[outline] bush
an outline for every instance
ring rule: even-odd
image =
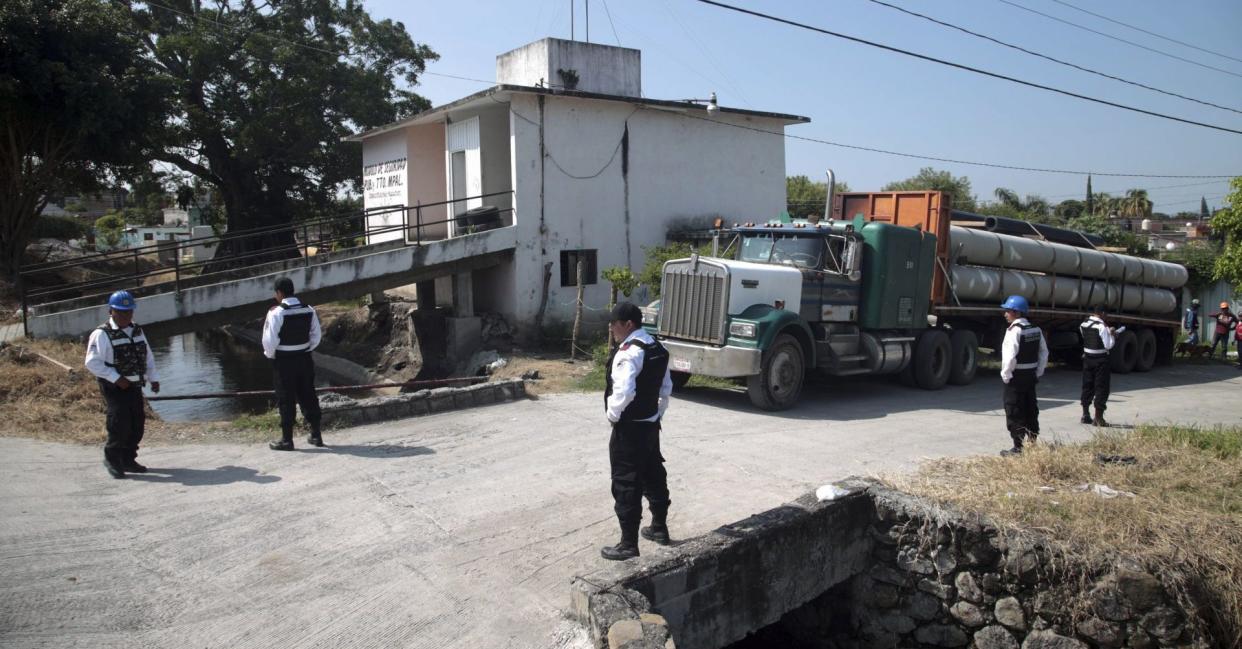
[[[88,229],[75,218],[62,216],[41,216],[36,222],[32,234],[32,238],[37,239],[47,238],[65,240],[85,238]]]
[[[101,243],[108,247],[116,247],[120,242],[125,225],[123,217],[115,212],[111,211],[95,221],[95,228],[97,240]]]

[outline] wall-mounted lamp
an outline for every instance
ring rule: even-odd
[[[718,113],[719,109],[716,93],[711,91],[709,99],[690,99],[682,100],[688,103],[705,104],[707,112],[710,114]]]

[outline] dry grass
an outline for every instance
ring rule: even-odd
[[[84,347],[77,343],[47,340],[24,340],[19,344],[0,347],[0,408],[0,437],[21,437],[57,442],[89,445],[102,444],[107,436],[104,427],[105,408],[96,381],[82,366]],[[173,423],[161,421],[148,405],[145,443],[220,442],[253,442],[270,437],[270,429],[249,425],[247,421],[231,422]],[[74,368],[69,372],[37,357],[36,351]]]
[[[1037,446],[1018,458],[974,457],[931,461],[914,474],[888,478],[896,488],[965,510],[984,513],[1003,526],[1040,531],[1070,553],[1090,563],[1107,564],[1119,556],[1133,557],[1186,596],[1203,588],[1210,615],[1226,646],[1238,646],[1228,639],[1242,637],[1242,428],[1213,429],[1143,426],[1133,430],[1101,433],[1088,443],[1070,446]],[[1075,488],[1092,482],[1135,494],[1108,499]],[[1100,463],[1097,456],[1133,456],[1135,464]]]

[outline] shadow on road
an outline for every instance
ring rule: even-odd
[[[798,404],[788,410],[776,412],[763,412],[752,405],[743,387],[728,389],[692,387],[676,391],[674,398],[742,413],[761,414],[785,419],[840,421],[881,418],[894,413],[931,409],[940,409],[975,414],[1001,410],[1002,388],[998,370],[981,368],[972,384],[965,386],[948,386],[935,392],[903,386],[892,376],[811,377],[805,386]],[[1210,383],[1239,378],[1239,372],[1226,364],[1196,365],[1177,363],[1146,373],[1112,374],[1114,401],[1125,403],[1125,391]],[[1052,366],[1040,381],[1038,389],[1040,403],[1046,407],[1077,403],[1080,397],[1081,371],[1062,366]]]
[[[228,484],[238,482],[249,482],[261,484],[272,483],[282,479],[277,475],[259,474],[257,470],[247,467],[223,466],[213,469],[159,468],[150,467],[147,474],[127,473],[128,478],[139,481],[165,483],[178,483],[188,486],[203,486]]]
[[[398,458],[434,454],[434,450],[428,447],[420,446],[408,446],[388,444],[378,445],[326,445],[322,451],[327,452],[374,458]]]

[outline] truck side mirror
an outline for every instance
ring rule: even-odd
[[[861,277],[862,247],[860,239],[850,238],[847,242],[844,254],[844,260],[843,264],[845,273],[850,281],[858,281]]]

